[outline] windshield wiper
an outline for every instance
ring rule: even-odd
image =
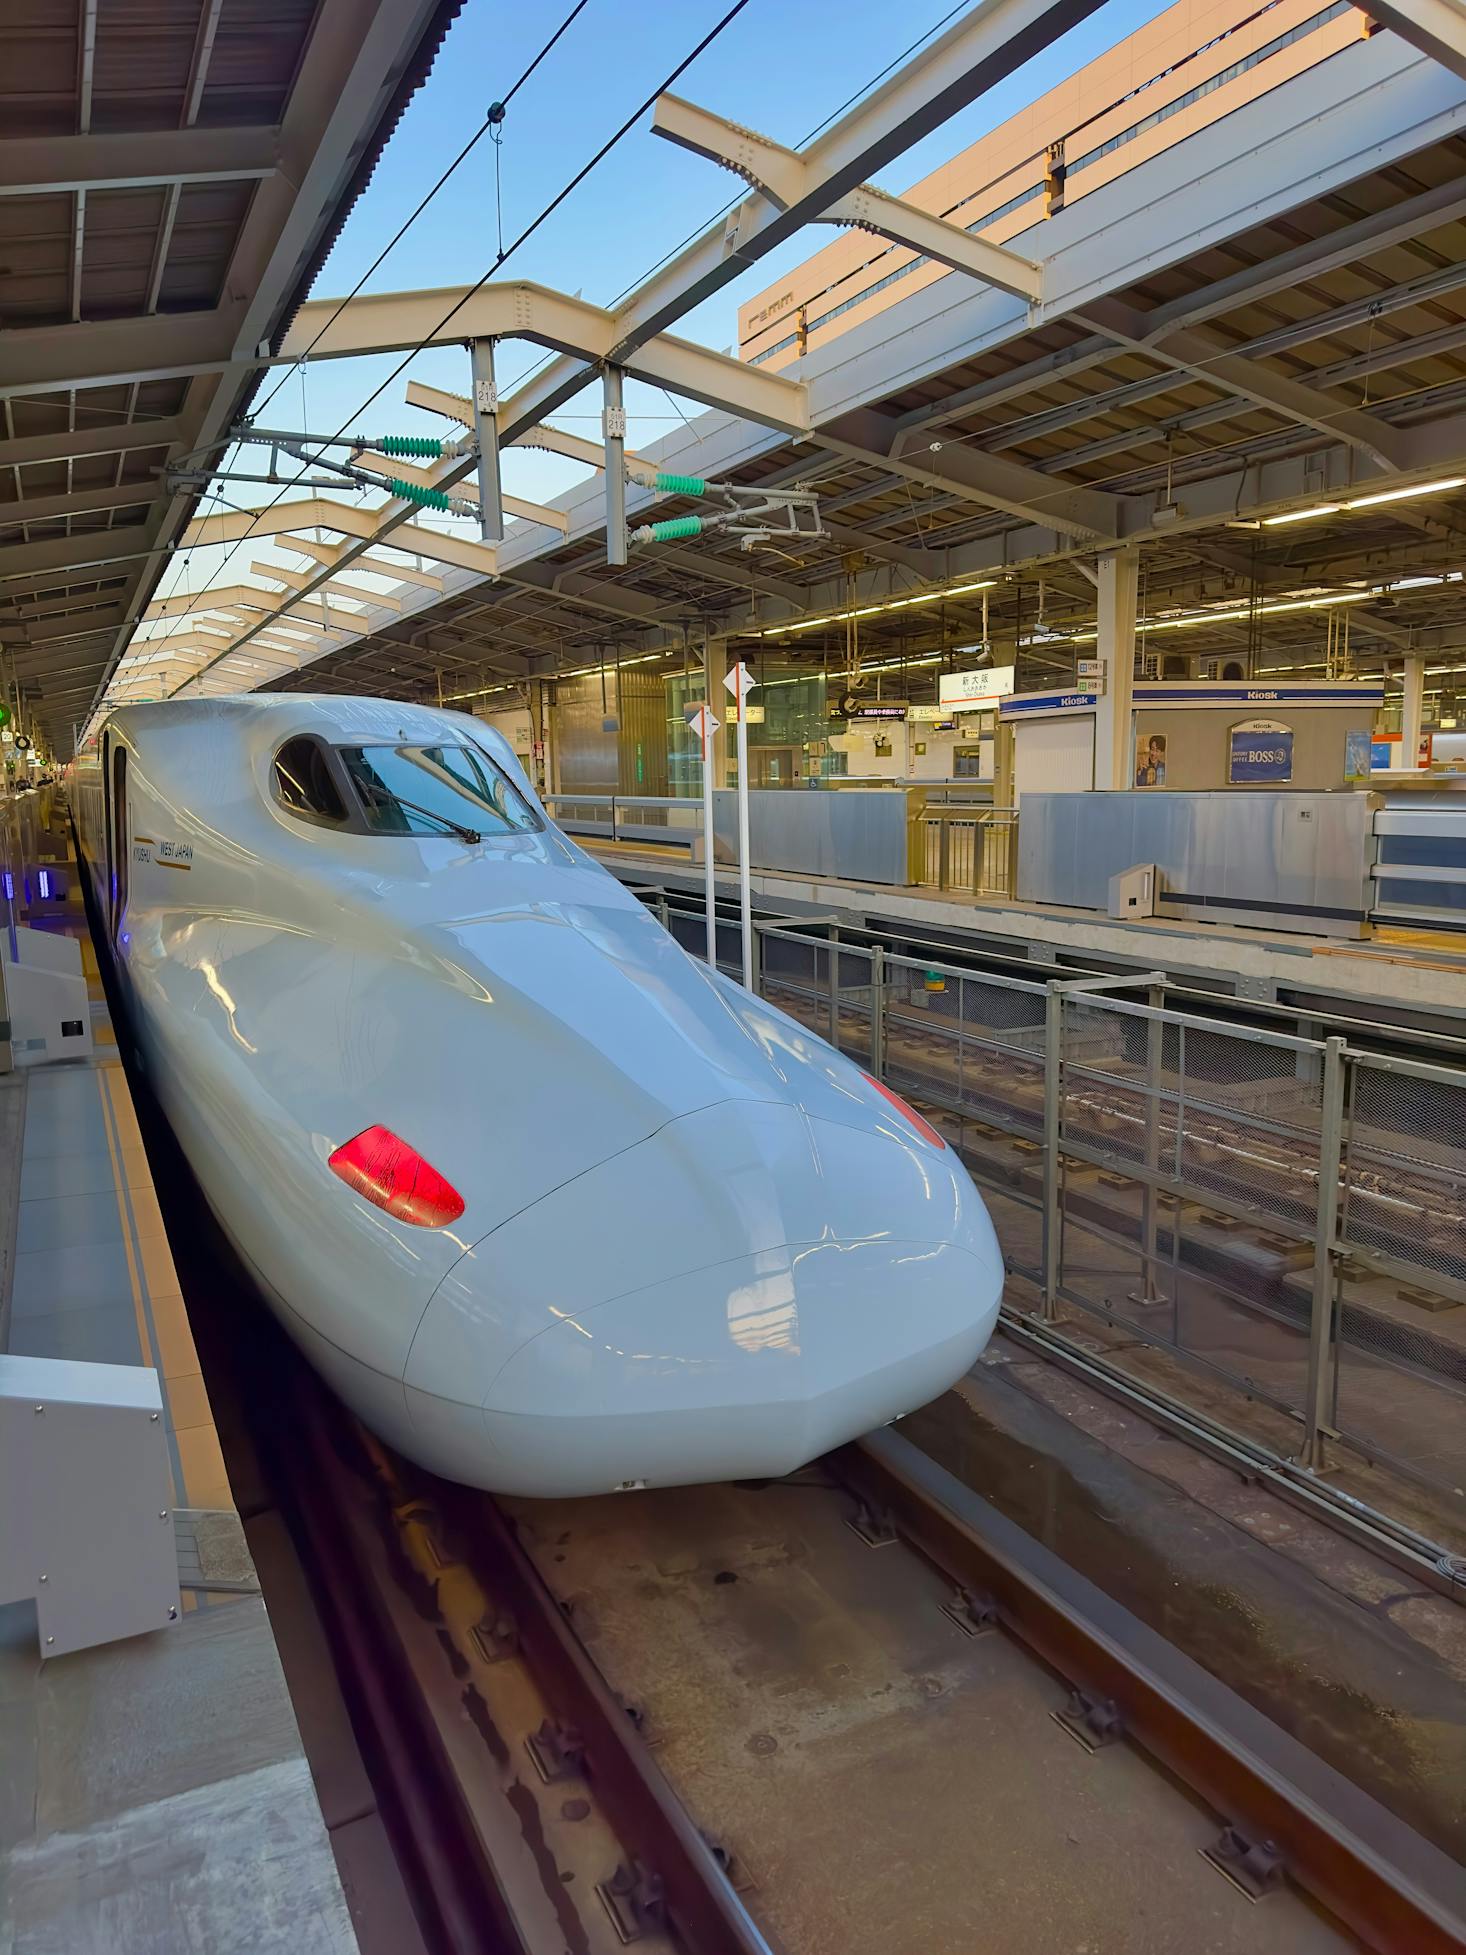
[[[372,790],[371,800],[378,806],[394,805],[417,813],[424,817],[438,822],[446,832],[451,832],[467,843],[476,844],[483,840],[480,832],[457,822],[428,807],[416,803],[394,792],[390,794],[380,790]]]

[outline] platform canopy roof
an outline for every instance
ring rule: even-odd
[[[256,356],[286,329],[462,0],[134,0],[13,0],[4,10],[0,72],[0,665],[62,753],[132,632],[196,503],[195,492],[169,493],[160,473],[173,460],[214,437],[245,407],[260,372]]]
[[[1017,649],[1021,684],[1069,677],[1094,634],[1096,557],[1138,545],[1145,652],[1248,659],[1251,675],[1377,669],[1419,652],[1438,692],[1466,673],[1466,68],[1450,32],[1455,10],[1414,0],[1377,8],[1343,49],[996,247],[873,190],[866,179],[1085,11],[1084,0],[985,0],[797,155],[669,95],[656,106],[656,132],[727,165],[750,186],[741,203],[612,311],[524,282],[307,304],[273,345],[271,360],[339,358],[469,339],[529,338],[553,355],[497,412],[500,442],[548,445],[587,461],[586,482],[545,509],[506,501],[502,541],[428,528],[403,499],[368,508],[344,496],[195,520],[185,544],[265,537],[301,558],[298,572],[248,564],[173,636],[137,639],[113,681],[112,696],[277,686],[472,699],[612,659],[688,658],[707,631],[785,661],[844,661],[854,625],[864,661],[936,660],[987,631]],[[776,372],[713,353],[676,335],[683,314],[805,223],[861,223],[901,252],[949,266],[946,274]],[[626,565],[609,564],[600,447],[564,435],[549,418],[610,368],[652,380],[685,401],[691,424],[629,463],[632,522],[693,513],[703,505],[647,486],[655,471],[819,491],[824,536],[751,551],[709,536],[633,550]],[[450,436],[473,419],[466,354],[461,395],[409,380],[408,400]],[[433,462],[422,480],[471,492],[472,460]],[[350,582],[354,569],[377,572],[376,593]]]

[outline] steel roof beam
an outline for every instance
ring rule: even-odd
[[[551,454],[584,463],[593,469],[606,468],[606,447],[603,442],[589,442],[580,434],[567,434],[564,429],[539,426],[515,437],[518,448],[542,448]],[[465,428],[473,427],[473,404],[464,393],[446,393],[442,387],[429,387],[417,379],[411,379],[407,385],[407,403],[431,414],[442,414]],[[650,488],[657,473],[657,463],[632,454],[627,450],[624,454],[625,472],[636,483]]]
[[[750,568],[746,559],[741,561],[721,556],[712,551],[702,553],[656,544],[639,561],[652,571],[661,565],[756,595],[773,596],[796,606],[808,603],[808,593],[801,587]]]
[[[167,597],[156,599],[142,612],[142,622],[151,622],[194,613],[199,608],[211,606],[232,606],[237,604],[262,603],[276,595],[257,586],[236,584],[225,586],[215,586],[195,592],[175,592]]]
[[[405,518],[413,506],[391,501],[379,509],[363,509],[320,497],[279,504],[261,511],[232,511],[193,520],[181,538],[184,547],[241,541],[245,538],[287,534],[294,529],[322,527],[364,542],[376,542],[395,513],[402,518],[390,534],[397,539],[391,546],[491,576],[497,573],[497,552],[479,543],[422,528]]]
[[[280,166],[279,131],[273,127],[199,127],[128,132],[88,132],[63,136],[22,136],[0,140],[0,198],[106,190],[260,180],[273,175]]]
[[[288,363],[308,351],[312,361],[490,338],[521,338],[599,365],[612,357],[620,316],[577,298],[523,280],[482,286],[396,294],[360,294],[348,308],[329,298],[302,305],[282,343],[277,359]],[[639,378],[759,423],[791,432],[803,432],[809,424],[803,385],[692,343],[661,334],[618,361]],[[501,413],[501,440],[517,435],[523,427],[506,428],[513,397]]]
[[[1361,258],[1379,254],[1466,217],[1466,177],[1458,176],[1439,186],[1289,248],[1262,261],[1201,285],[1197,290],[1155,309],[1146,319],[1151,330],[1199,324],[1222,313],[1293,289],[1303,282],[1352,265]],[[1360,302],[1367,312],[1369,299]]]
[[[1377,417],[1329,400],[1328,395],[1265,367],[1212,332],[1201,327],[1161,326],[1118,300],[1102,299],[1088,303],[1074,316],[1092,328],[1108,334],[1120,347],[1177,369],[1292,421],[1349,443],[1388,468],[1402,467],[1406,445],[1401,434]]]
[[[798,156],[815,190],[782,212],[760,192],[751,194],[648,280],[616,311],[616,342],[609,357],[626,366],[637,348],[736,278],[769,251],[821,215],[821,208],[854,190],[1097,8],[1101,0],[984,0],[835,123]],[[592,374],[574,357],[558,359],[514,395],[501,416],[501,439],[509,440],[546,417],[585,387]]]
[[[565,512],[501,492],[500,501],[504,512],[524,520],[557,530],[562,536],[568,533],[569,519]],[[396,457],[373,464],[388,467],[397,478],[428,487],[436,486],[434,471],[413,466]],[[471,502],[478,503],[478,487],[473,480],[466,478],[454,484],[454,494]],[[359,451],[352,459],[360,464],[366,451]]]
[[[367,555],[356,557],[349,566],[353,572],[366,573],[413,584],[435,592],[442,592],[446,586],[444,578],[412,564],[397,564],[382,558]],[[327,565],[335,566],[347,546],[323,544],[317,540],[293,534],[282,541],[282,546]]]
[[[921,139],[986,92],[1096,9],[1100,0],[988,0],[968,12],[797,155],[804,169],[803,194],[781,210],[761,193],[752,194],[640,288],[617,314],[622,335],[613,356],[623,364],[629,351],[742,274],[749,264],[820,216],[834,202],[866,183]]]
[[[297,571],[274,563],[251,562],[249,569],[251,574],[268,579],[297,591],[315,588],[325,592],[333,592],[362,604],[397,611],[403,609],[403,600],[391,594],[379,593],[349,582],[344,576],[330,579],[324,584],[317,584],[309,573]],[[359,567],[359,561],[353,567]]]
[[[813,437],[820,446],[928,486],[1079,538],[1112,539],[1121,533],[1121,502],[1116,497],[1073,484],[1062,483],[1025,466],[967,445],[944,443],[939,454],[913,452],[910,458],[900,452],[904,440],[897,417],[872,410],[859,410],[820,427]]]
[[[1043,297],[1041,266],[864,182],[813,210],[814,221],[862,229],[907,247],[1034,303]],[[720,165],[761,191],[780,212],[821,205],[820,163],[673,94],[658,99],[653,117],[652,132]]]
[[[0,596],[10,595],[18,581],[46,585],[68,581],[63,574],[71,568],[79,572],[76,581],[84,581],[101,567],[120,562],[136,562],[148,554],[146,548],[139,548],[136,539],[146,531],[130,533],[126,530],[88,533],[39,540],[32,543],[0,546]]]
[[[1360,9],[1370,18],[1391,29],[1412,45],[1460,77],[1466,80],[1466,4],[1461,0],[1377,0],[1369,0],[1367,7]]]
[[[220,373],[229,364],[244,305],[238,300],[211,309],[7,330],[0,399],[40,393],[158,381]]]
[[[154,480],[70,493],[28,498],[17,502],[0,502],[0,528],[101,512],[116,508],[153,503],[159,490]]]
[[[180,417],[162,417],[152,421],[123,422],[77,430],[59,428],[54,432],[0,440],[0,467],[31,466],[97,456],[116,455],[167,446],[184,438],[186,431]]]

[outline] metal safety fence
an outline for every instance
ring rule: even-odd
[[[1317,1468],[1337,1439],[1466,1507],[1466,1068],[1357,1051],[1342,1037],[1310,1039],[1162,1006],[1164,975],[1045,982],[971,971],[842,940],[834,917],[799,923],[756,923],[755,986],[763,996],[913,1101],[961,1153],[986,1197],[1012,1278],[1005,1307],[1022,1318],[1083,1331],[1094,1359],[1128,1378],[1211,1381],[1283,1415],[1294,1435],[1289,1455]],[[650,892],[670,929],[694,955],[704,951],[704,918],[676,912]],[[718,965],[736,978],[741,962],[737,921],[718,922]]]
[[[1017,810],[983,805],[966,806],[927,806],[916,818],[918,829],[914,879],[919,885],[978,896],[1012,895],[1016,868]]]

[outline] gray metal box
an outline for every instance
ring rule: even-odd
[[[48,1657],[168,1626],[179,1618],[179,1588],[168,1451],[158,1374],[152,1369],[0,1354],[0,1602],[35,1600],[41,1652]]]

